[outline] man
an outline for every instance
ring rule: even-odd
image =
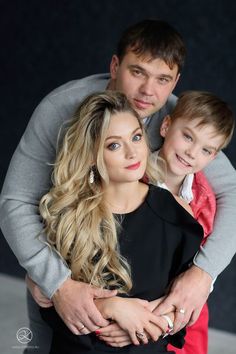
[[[185,55],[185,49],[181,36],[170,26],[162,21],[147,20],[131,27],[124,33],[118,45],[117,52],[111,59],[110,74],[95,75],[84,79],[71,82],[56,89],[45,98],[36,109],[14,155],[9,168],[1,196],[1,225],[3,232],[20,263],[49,300],[42,296],[37,287],[33,287],[34,296],[41,306],[49,306],[53,303],[57,311],[72,332],[83,335],[83,330],[93,331],[107,324],[94,305],[93,298],[115,295],[111,292],[93,288],[86,284],[76,282],[70,279],[70,271],[59,255],[49,249],[45,243],[45,237],[41,234],[42,226],[38,212],[38,203],[41,197],[50,187],[50,163],[54,163],[58,133],[63,123],[70,118],[81,100],[93,92],[108,89],[121,91],[125,93],[134,108],[143,119],[149,137],[151,148],[155,151],[160,145],[159,128],[163,117],[171,111],[176,102],[176,97],[171,94],[179,79]],[[214,232],[196,257],[194,263],[187,272],[181,274],[172,286],[169,295],[155,313],[165,313],[176,307],[175,331],[189,323],[193,323],[197,318],[203,305],[208,297],[212,281],[229,263],[235,252],[236,246],[236,237],[233,231],[236,226],[232,216],[236,206],[236,174],[227,158],[221,153],[205,172],[216,193],[218,213],[216,218]],[[32,327],[33,335],[38,338],[38,344],[42,353],[47,353],[46,333],[41,339],[39,330]],[[29,313],[34,324],[39,320],[34,317],[33,307],[38,311],[31,299],[29,303]]]

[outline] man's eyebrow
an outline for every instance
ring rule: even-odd
[[[141,71],[142,73],[149,74],[149,73],[146,69],[141,66],[140,66],[137,64],[130,64],[129,67],[131,69],[137,69]],[[171,80],[173,80],[174,76],[172,75],[167,74],[163,73],[158,74],[156,77],[159,78],[165,78]]]

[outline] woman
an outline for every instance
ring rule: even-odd
[[[96,300],[96,305],[104,317],[117,323],[121,329],[125,330],[133,344],[122,348],[112,348],[100,340],[95,332],[90,334],[82,327],[82,336],[73,335],[59,317],[53,308],[41,309],[42,317],[51,325],[54,330],[51,353],[101,353],[115,351],[122,353],[159,353],[167,352],[166,346],[169,342],[176,343],[176,335],[163,338],[162,334],[170,331],[174,314],[174,309],[166,316],[155,316],[152,312],[157,303],[156,299],[164,295],[166,288],[173,278],[188,266],[200,244],[202,236],[202,229],[192,216],[178,204],[169,192],[142,181],[143,177],[154,184],[161,179],[161,173],[157,168],[156,160],[151,163],[142,125],[137,114],[131,107],[123,94],[107,92],[90,96],[81,104],[65,136],[56,160],[53,175],[53,187],[41,200],[40,211],[45,224],[45,231],[48,237],[48,243],[57,250],[71,269],[74,279],[99,287],[117,290],[117,297]]]

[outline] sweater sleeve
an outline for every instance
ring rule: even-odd
[[[25,268],[29,275],[40,287],[46,296],[50,298],[53,294],[60,286],[71,274],[70,270],[59,255],[45,244],[46,237],[42,233],[43,227],[38,210],[39,200],[49,189],[51,184],[51,165],[54,161],[55,157],[58,132],[63,121],[62,116],[65,112],[58,112],[47,97],[36,109],[20,142],[12,158],[6,177],[1,195],[0,206],[0,216],[1,228],[6,239],[17,258],[21,266]]]
[[[235,231],[236,227],[236,220],[235,216],[236,206],[236,172],[224,153],[220,152],[216,158],[209,165],[204,171],[211,185],[216,196],[216,213],[213,231],[210,237],[208,237],[205,243],[201,248],[194,260],[194,264],[210,274],[212,278],[217,277],[226,267],[230,262],[236,251],[236,235]]]

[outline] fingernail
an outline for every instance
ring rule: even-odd
[[[102,333],[98,330],[96,330],[95,333],[96,335],[100,335]]]

